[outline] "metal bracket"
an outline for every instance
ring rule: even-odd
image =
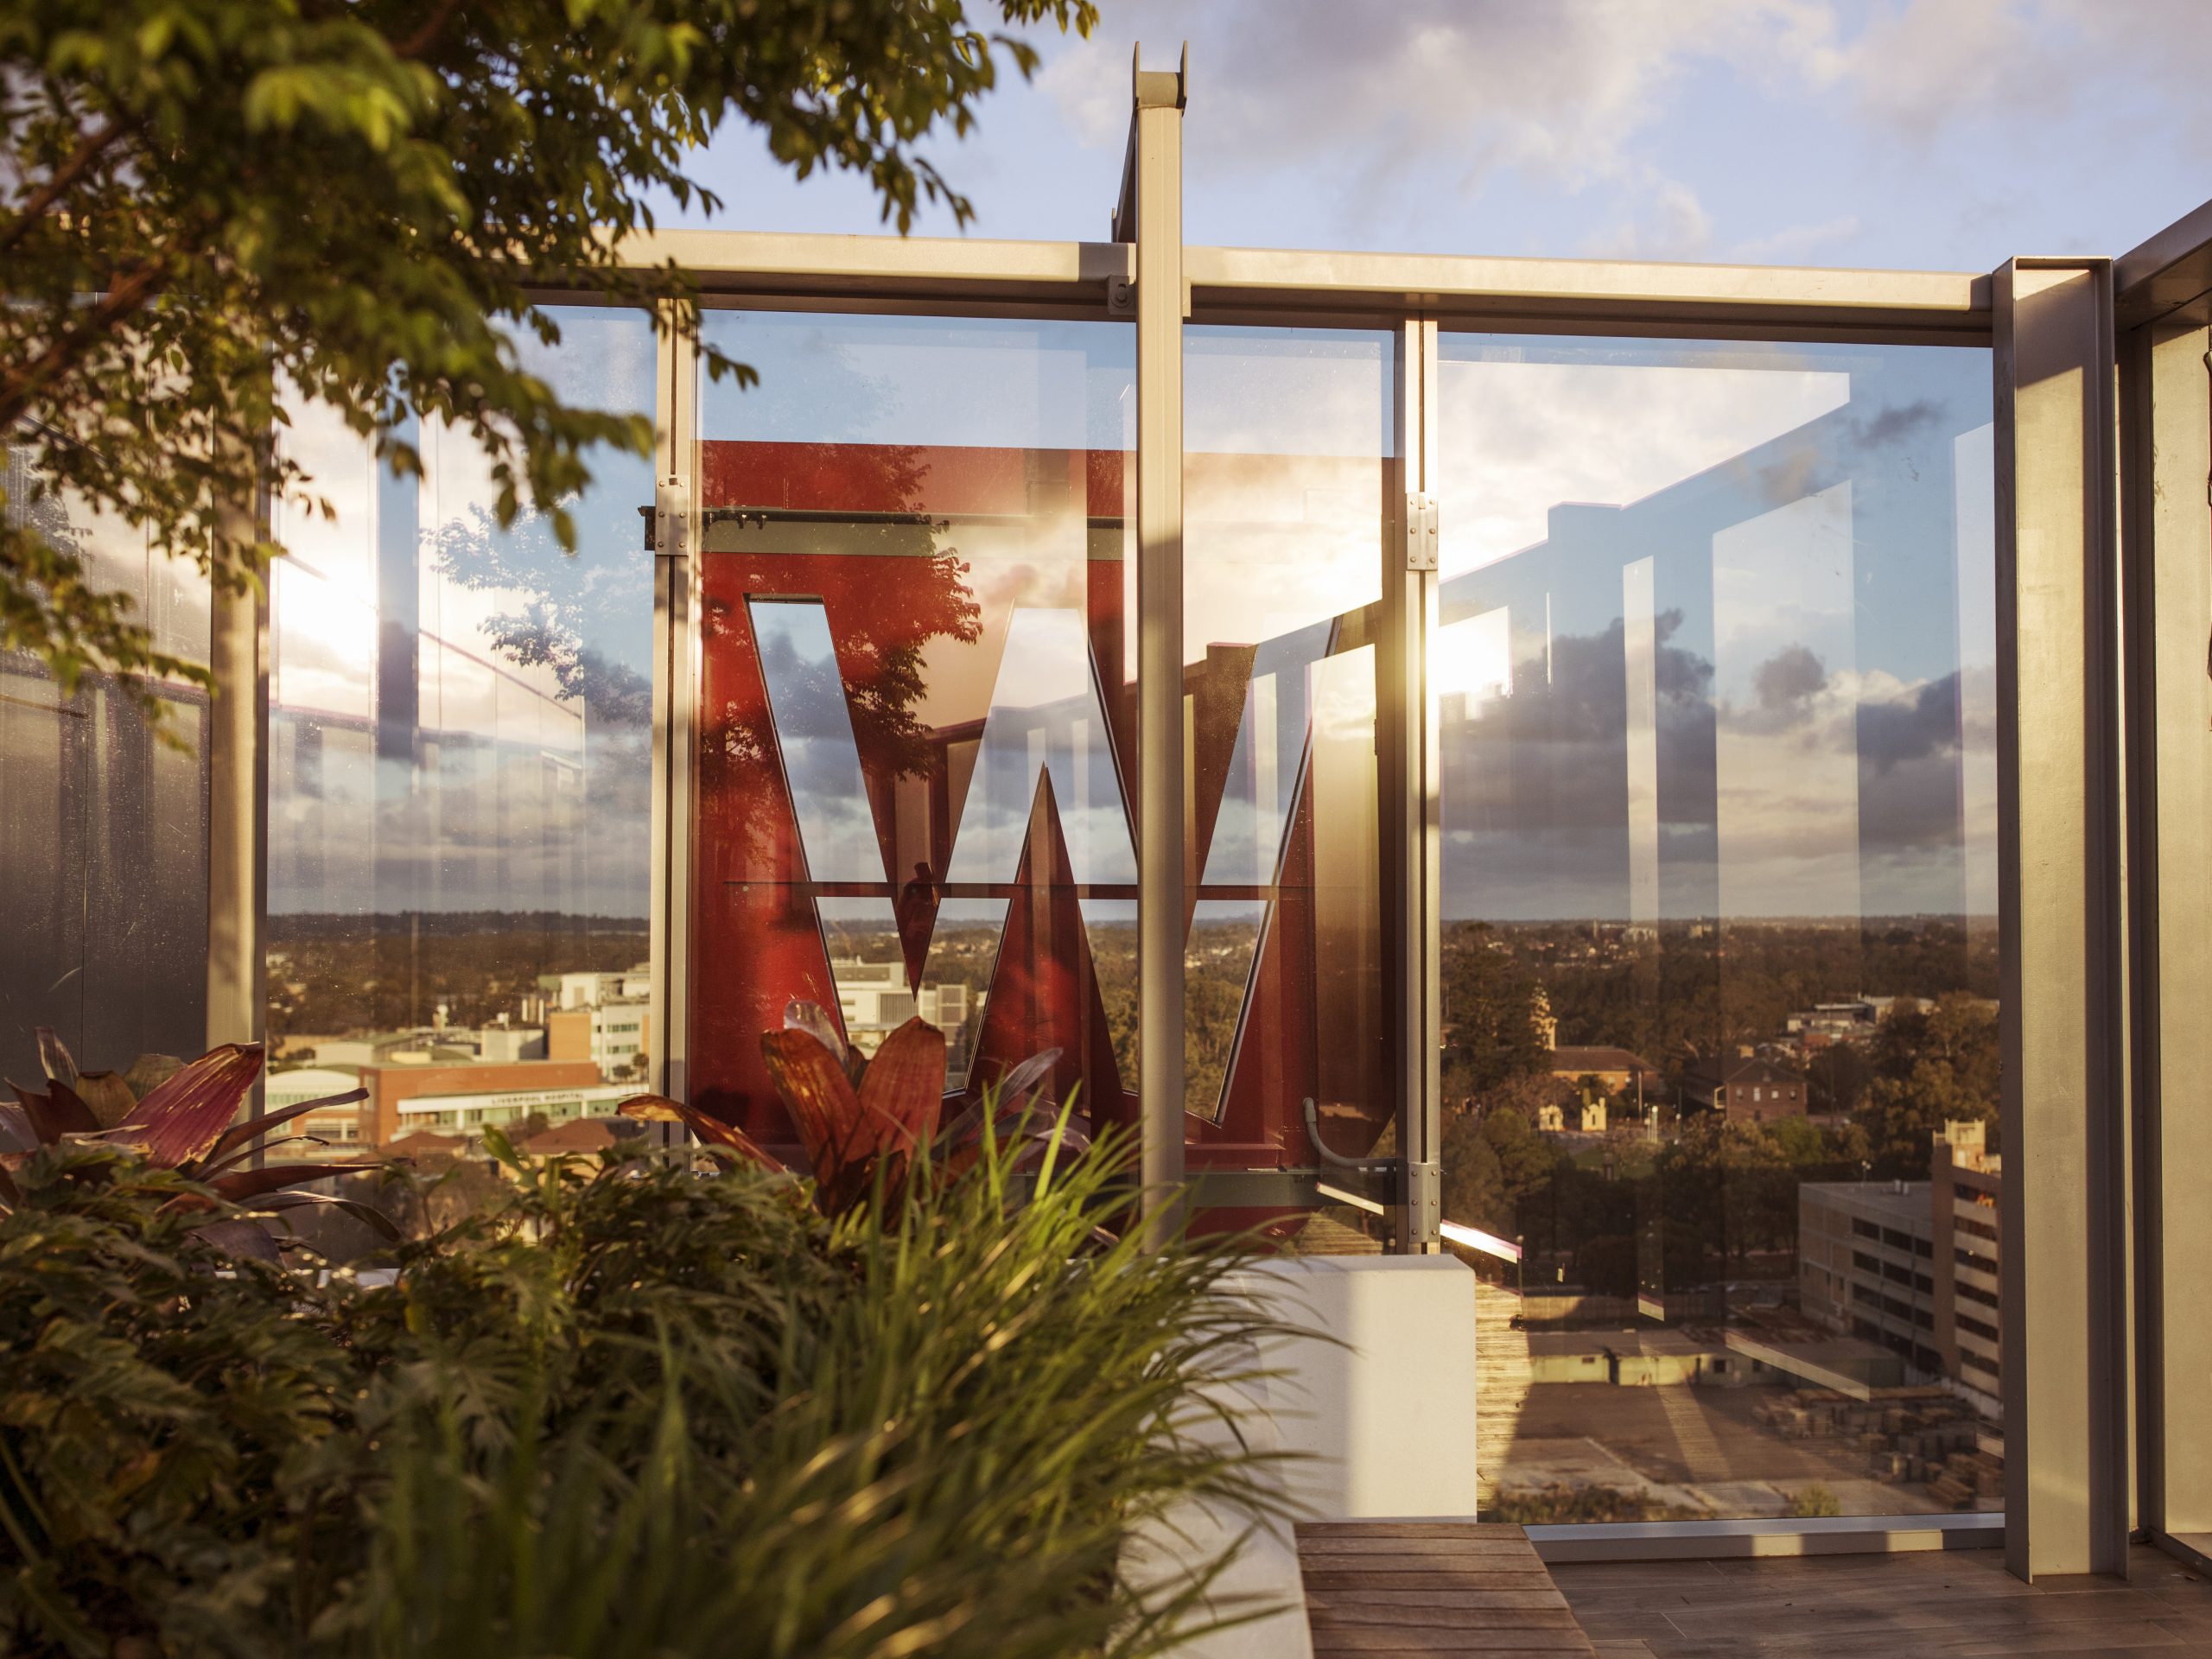
[[[669,475],[657,482],[653,522],[653,546],[658,556],[666,557],[679,557],[687,556],[690,518],[687,481],[681,475]]]
[[[1433,1161],[1420,1162],[1408,1161],[1403,1166],[1405,1173],[1404,1198],[1414,1237],[1434,1238],[1441,1225],[1441,1164]]]
[[[1404,513],[1406,569],[1413,571],[1435,571],[1439,569],[1439,508],[1434,496],[1416,491],[1407,495]]]
[[[1317,1103],[1311,1096],[1303,1101],[1303,1118],[1308,1137],[1322,1165],[1329,1168],[1364,1173],[1397,1170],[1404,1161],[1397,1158],[1356,1160],[1344,1157],[1325,1145],[1319,1132]]]
[[[1107,279],[1107,310],[1110,316],[1134,316],[1136,309],[1136,294],[1134,282],[1124,276],[1113,276]]]

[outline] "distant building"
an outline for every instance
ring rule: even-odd
[[[1541,1384],[1595,1383],[1618,1386],[1694,1386],[1749,1382],[1753,1366],[1732,1354],[1718,1335],[1703,1338],[1671,1328],[1642,1328],[1588,1332],[1533,1332],[1526,1338],[1531,1380]]]
[[[1929,1182],[1802,1183],[1798,1188],[1800,1306],[1806,1316],[1834,1331],[1884,1344],[1931,1376],[1948,1370],[1940,1345],[1940,1308],[1943,1299],[1936,1262],[1936,1243]]]
[[[1845,1001],[1817,1003],[1809,1008],[1790,1012],[1784,1020],[1785,1033],[1798,1039],[1802,1046],[1821,1046],[1835,1041],[1857,1042],[1872,1037],[1878,1020],[1874,1007],[1866,999],[1854,999]]]
[[[1931,1217],[1937,1300],[1936,1345],[1943,1357],[1943,1370],[1995,1415],[2001,1398],[1999,1226],[2002,1193],[2001,1158],[1986,1150],[1986,1124],[1951,1121],[1935,1139],[1931,1165]]]
[[[537,984],[543,1013],[589,1007],[595,1004],[620,1001],[643,1001],[652,995],[651,963],[641,963],[627,970],[569,972],[538,976]]]
[[[1831,1328],[1884,1342],[1995,1418],[2001,1415],[1999,1214],[2001,1198],[2001,1160],[1986,1151],[1986,1126],[1978,1122],[1952,1122],[1936,1137],[1929,1182],[1806,1184],[1800,1187],[1800,1292],[1803,1313]]]
[[[1803,1076],[1762,1058],[1740,1058],[1694,1067],[1684,1077],[1685,1091],[1692,1100],[1708,1103],[1732,1121],[1764,1122],[1807,1116],[1807,1086]]]
[[[1628,1092],[1640,1083],[1646,1090],[1656,1094],[1662,1082],[1659,1072],[1634,1052],[1614,1046],[1569,1046],[1554,1049],[1549,1067],[1552,1077],[1573,1083],[1586,1076],[1594,1077],[1607,1091],[1616,1093]]]
[[[485,1063],[505,1063],[548,1058],[548,1033],[543,1027],[513,1026],[493,1026],[477,1032],[479,1060]]]
[[[620,1103],[635,1093],[634,1084],[601,1084],[594,1078],[569,1085],[412,1095],[397,1104],[400,1135],[423,1131],[478,1137],[486,1128],[509,1128],[537,1120],[551,1128],[585,1119],[615,1117]],[[559,1066],[569,1063],[546,1062],[547,1066]]]
[[[325,1158],[359,1147],[362,1138],[361,1103],[351,1103],[303,1114],[282,1127],[268,1145],[271,1159]],[[350,1092],[361,1085],[356,1071],[324,1066],[310,1066],[270,1072],[264,1084],[265,1111],[273,1114],[317,1100]]]
[[[649,1063],[651,1035],[648,1002],[643,998],[623,998],[551,1009],[545,1014],[546,1058],[556,1061],[588,1060],[604,1080],[641,1081]]]
[[[286,1039],[286,1055],[308,1059],[322,1067],[357,1067],[383,1064],[423,1065],[474,1060],[510,1061],[545,1058],[546,1033],[541,1027],[495,1025],[477,1031],[435,1025],[398,1031],[340,1036],[293,1034]]]
[[[1569,1129],[1569,1113],[1574,1115],[1573,1126],[1579,1133],[1599,1135],[1606,1131],[1608,1118],[1606,1103],[1603,1097],[1587,1096],[1565,1105],[1552,1102],[1542,1103],[1538,1108],[1536,1127],[1541,1132],[1561,1133]]]
[[[925,985],[918,992],[910,989],[902,962],[871,963],[839,958],[830,964],[838,995],[841,1019],[849,1041],[864,1053],[872,1055],[891,1032],[917,1015],[945,1033],[956,1051],[961,1046],[970,1013],[980,1007],[983,999],[963,984]],[[965,1064],[957,1056],[949,1057],[948,1071],[957,1074]]]
[[[362,1067],[359,1081],[371,1093],[359,1107],[359,1139],[365,1145],[387,1147],[404,1133],[419,1129],[470,1128],[435,1121],[442,1107],[426,1105],[409,1109],[410,1103],[427,1097],[468,1096],[481,1109],[508,1096],[577,1098],[579,1091],[598,1090],[602,1082],[596,1067],[588,1061],[548,1059],[501,1064],[393,1064]],[[476,1122],[518,1120],[527,1113],[517,1112],[512,1120],[480,1118]],[[615,1098],[629,1091],[617,1090]]]

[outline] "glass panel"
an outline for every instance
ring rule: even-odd
[[[1300,1103],[1315,1098],[1329,1145],[1349,1157],[1372,1152],[1392,1116],[1382,1027],[1374,626],[1392,472],[1392,346],[1387,334],[1350,331],[1200,327],[1185,332],[1185,730],[1191,870],[1197,880],[1186,967],[1186,1095],[1196,1167],[1312,1165]],[[1348,1240],[1336,1225],[1306,1228],[1302,1243],[1374,1249],[1373,1229],[1357,1213],[1338,1216],[1365,1236]]]
[[[1128,791],[1135,693],[1125,645],[1124,495],[1133,368],[1130,332],[1115,325],[722,313],[708,319],[712,342],[760,372],[758,388],[702,384],[702,643],[693,973],[693,1098],[772,1143],[792,1139],[760,1062],[759,1039],[794,996],[836,1007],[849,1038],[865,1048],[916,1012],[951,1037],[948,1087],[966,1092],[1046,1046],[1064,1051],[1054,1084],[1096,1116],[1126,1115],[1135,1007],[1105,1004],[1092,952],[1134,912],[1136,870]]]
[[[1485,1368],[1478,1418],[1487,1513],[1522,1522],[1907,1513],[2001,1506],[2002,1428],[1997,1421],[1995,645],[1990,362],[1986,351],[1462,336],[1443,340],[1440,382],[1444,588],[1438,649],[1445,764],[1445,1217],[1495,1236],[1476,1261]]]
[[[127,1070],[142,1052],[197,1055],[206,1045],[207,849],[206,693],[186,683],[159,683],[149,688],[166,711],[167,741],[109,678],[87,675],[68,696],[29,652],[0,652],[0,925],[10,944],[0,970],[0,1073],[28,1083],[42,1076],[33,1030],[52,1026],[86,1070]],[[92,584],[129,596],[132,617],[150,628],[156,649],[199,664],[209,659],[208,583],[192,564],[155,555],[144,534],[73,498],[45,495],[32,468],[29,448],[7,446],[4,510],[11,524],[35,523],[51,542],[82,557]]]
[[[467,1154],[494,1124],[531,1143],[586,1150],[630,1128],[613,1108],[647,1081],[652,572],[639,514],[653,498],[651,461],[601,449],[590,458],[593,484],[570,502],[579,546],[564,554],[545,518],[530,512],[501,531],[486,460],[464,433],[422,432],[423,478],[392,479],[341,424],[314,405],[296,412],[283,438],[335,518],[289,503],[276,526],[288,551],[272,580],[269,904],[270,1106],[368,1085],[367,1103],[301,1120],[309,1135],[341,1146],[393,1146],[434,1159]],[[634,312],[563,309],[558,346],[526,345],[524,360],[572,401],[651,415],[657,346],[650,321]],[[305,1138],[289,1150],[321,1156]]]

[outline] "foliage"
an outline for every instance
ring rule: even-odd
[[[1540,1488],[1525,1488],[1500,1491],[1491,1505],[1482,1510],[1482,1519],[1521,1525],[1697,1520],[1711,1518],[1703,1513],[1651,1498],[1638,1491],[1598,1485],[1553,1483]]]
[[[17,1171],[22,1200],[0,1217],[0,1520],[9,1548],[0,1554],[0,1649],[13,1654],[105,1655],[157,1634],[170,1653],[283,1653],[282,1643],[251,1638],[263,1623],[284,1624],[292,1560],[308,1524],[292,1503],[306,1471],[343,1426],[353,1364],[313,1315],[321,1298],[312,1283],[255,1262],[226,1259],[203,1235],[211,1191],[120,1150],[73,1141],[33,1153]]]
[[[1799,1489],[1791,1497],[1787,1512],[1793,1518],[1834,1517],[1842,1515],[1840,1501],[1826,1484],[1815,1482]]]
[[[1442,1091],[1446,1098],[1485,1095],[1510,1079],[1547,1072],[1551,1060],[1537,1024],[1539,988],[1534,974],[1495,937],[1495,930],[1488,923],[1453,923],[1448,930],[1452,945],[1443,959],[1443,1006],[1446,1014],[1442,1062]]]
[[[976,1157],[963,1170],[917,1160],[898,1192],[827,1217],[785,1179],[741,1166],[715,1179],[670,1164],[531,1163],[487,1136],[514,1178],[508,1203],[435,1238],[398,1245],[392,1287],[313,1281],[247,1262],[234,1279],[212,1276],[170,1198],[184,1184],[107,1148],[40,1153],[24,1206],[0,1221],[0,1484],[22,1560],[0,1585],[0,1646],[24,1654],[104,1654],[127,1640],[150,1652],[369,1657],[554,1652],[575,1659],[692,1653],[827,1659],[1154,1653],[1211,1581],[1212,1563],[1150,1596],[1127,1572],[1126,1544],[1194,1499],[1220,1513],[1280,1514],[1262,1462],[1207,1426],[1269,1327],[1221,1290],[1247,1258],[1234,1243],[1173,1240],[1154,1253],[1096,1229],[1127,1189],[1128,1144],[1111,1140],[1072,1160],[1058,1141],[1033,1169],[1026,1135],[1002,1139],[988,1116]],[[108,1179],[63,1179],[69,1161],[101,1160]]]
[[[531,302],[530,283],[549,276],[607,305],[672,304],[676,327],[696,338],[696,296],[674,266],[626,267],[620,243],[653,227],[655,200],[720,207],[697,175],[701,147],[732,124],[751,124],[785,166],[860,172],[902,231],[924,200],[944,200],[963,223],[972,209],[915,148],[940,123],[964,134],[1005,62],[1031,73],[1034,48],[972,20],[961,0],[372,0],[336,8],[288,0],[22,0],[0,19],[0,250],[10,304],[0,308],[0,423],[46,488],[108,512],[232,586],[250,582],[276,550],[259,538],[249,509],[257,483],[316,505],[305,473],[268,443],[283,395],[331,404],[397,474],[420,471],[413,423],[433,417],[465,429],[485,448],[502,526],[531,503],[572,546],[568,502],[588,482],[584,454],[595,443],[650,454],[649,420],[570,406],[521,363],[516,339],[558,340],[554,315]],[[76,547],[38,527],[52,515],[11,504],[0,531],[0,645],[37,653],[66,688],[85,671],[207,677],[157,649],[125,596],[101,590]],[[1090,0],[1000,0],[987,8],[1007,24],[1090,28]],[[713,372],[745,372],[709,350]]]
[[[1866,1138],[1872,1173],[1881,1178],[1928,1179],[1933,1136],[1949,1119],[1996,1123],[1999,1103],[1999,1034],[1995,1008],[1970,996],[1957,995],[1939,998],[1930,1010],[1898,1010],[1883,1023],[1872,1055],[1872,1077],[1856,1118]]]
[[[1087,1131],[1071,1126],[1067,1113],[1048,1132],[1026,1116],[1027,1098],[1061,1056],[1057,1047],[1033,1056],[994,1084],[956,1123],[939,1132],[946,1072],[944,1034],[919,1017],[908,1020],[884,1039],[872,1058],[848,1046],[836,1024],[820,1005],[797,999],[787,1004],[784,1027],[763,1033],[760,1044],[768,1071],[807,1155],[815,1203],[828,1215],[840,1215],[885,1194],[898,1202],[913,1164],[938,1159],[963,1168],[979,1154],[987,1137],[1016,1118],[1023,1124],[1015,1133],[1030,1151],[1058,1145],[1074,1153],[1088,1143]],[[785,1166],[743,1132],[697,1106],[649,1093],[624,1101],[617,1109],[630,1118],[683,1123],[703,1142],[776,1173]]]
[[[24,1150],[0,1155],[0,1213],[20,1197],[8,1168],[33,1147],[54,1147],[69,1141],[94,1141],[135,1148],[156,1167],[171,1168],[207,1187],[213,1199],[253,1212],[274,1214],[309,1206],[338,1207],[390,1232],[381,1216],[349,1200],[300,1190],[306,1183],[359,1169],[358,1162],[251,1166],[270,1133],[307,1112],[366,1098],[365,1088],[298,1104],[280,1112],[235,1122],[264,1061],[261,1046],[224,1045],[187,1064],[163,1056],[143,1055],[129,1074],[80,1072],[67,1049],[49,1027],[35,1033],[48,1077],[47,1091],[35,1094],[10,1082],[17,1107],[0,1109],[0,1139]],[[276,1260],[278,1247],[260,1224],[233,1216],[207,1224],[206,1236],[234,1253]],[[184,1192],[171,1201],[184,1210],[209,1209],[210,1199]]]

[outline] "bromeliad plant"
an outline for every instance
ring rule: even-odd
[[[894,1198],[903,1191],[916,1159],[957,1174],[976,1163],[987,1143],[1015,1141],[1018,1155],[1077,1151],[1089,1144],[1086,1127],[1074,1120],[1071,1105],[1048,1125],[1033,1112],[1030,1098],[1061,1056],[1059,1048],[1046,1050],[1010,1070],[951,1124],[941,1126],[946,1072],[946,1040],[943,1031],[917,1017],[893,1030],[871,1058],[848,1045],[826,1010],[811,1001],[792,1001],[786,1007],[784,1027],[762,1034],[763,1058],[806,1154],[817,1205],[828,1216],[843,1215],[880,1192]],[[696,1106],[654,1094],[625,1100],[617,1109],[633,1119],[683,1123],[704,1144],[771,1171],[784,1173],[786,1166],[743,1131]]]
[[[357,1161],[252,1166],[271,1132],[310,1111],[365,1099],[365,1088],[318,1099],[241,1122],[234,1121],[264,1064],[259,1045],[223,1045],[188,1063],[156,1054],[142,1056],[128,1073],[82,1071],[52,1028],[35,1030],[47,1088],[36,1093],[8,1081],[16,1105],[0,1104],[0,1215],[22,1203],[15,1173],[37,1149],[80,1142],[130,1149],[213,1194],[182,1192],[170,1202],[180,1210],[216,1209],[217,1200],[249,1212],[270,1215],[308,1206],[335,1206],[364,1220],[388,1236],[396,1236],[388,1218],[357,1201],[296,1189],[304,1183],[366,1167]],[[226,1251],[276,1260],[276,1243],[257,1222],[235,1215],[209,1224],[199,1231]]]

